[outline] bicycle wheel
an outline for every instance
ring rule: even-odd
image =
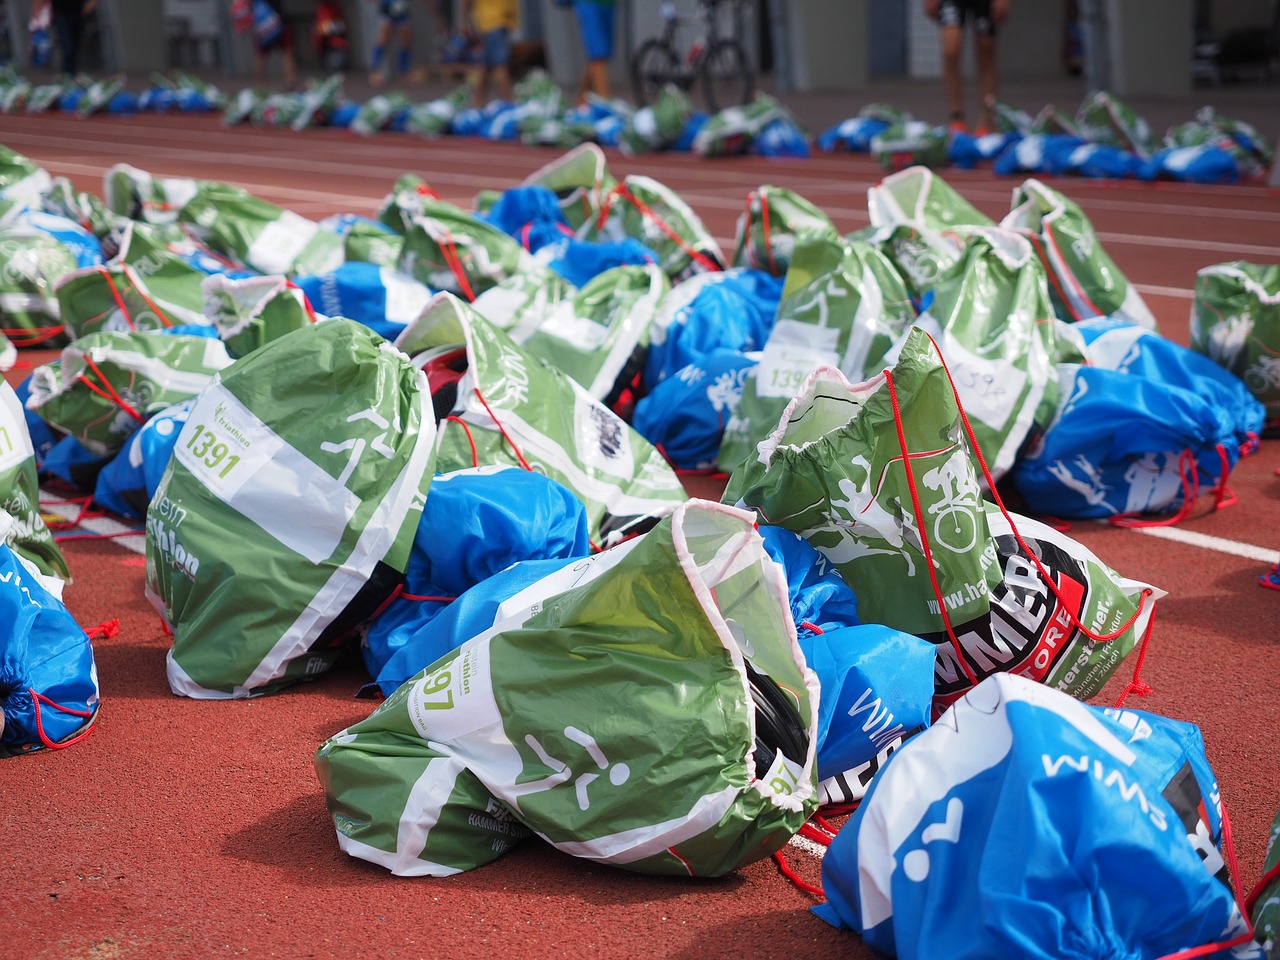
[[[631,74],[633,93],[637,106],[645,106],[652,102],[667,83],[680,82],[680,66],[678,57],[670,45],[660,38],[650,38],[638,48],[631,61]]]
[[[730,106],[745,104],[751,99],[754,91],[754,75],[744,48],[735,40],[717,40],[706,50],[699,63],[698,70],[702,88],[709,110],[714,113]]]

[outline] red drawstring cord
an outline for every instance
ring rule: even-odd
[[[89,519],[95,519],[104,515],[102,511],[93,511],[89,509],[93,499],[93,495],[83,497],[57,501],[49,500],[43,501],[44,504],[52,504],[59,503],[78,506],[79,510],[74,518],[51,521],[46,521],[46,527],[51,530],[58,530],[72,528]]]
[[[101,380],[101,387],[92,383],[83,372],[77,379],[93,392],[116,405],[139,423],[145,423],[147,419],[121,397],[100,369],[95,361],[86,354],[82,354],[86,366]]]
[[[446,264],[455,278],[458,282],[461,292],[468,302],[474,302],[476,296],[470,284],[460,257],[457,251],[456,244],[451,233],[447,228],[441,227],[442,237],[433,237],[440,249]]]
[[[32,698],[38,736],[44,746],[53,750],[65,749],[85,739],[94,730],[94,725],[90,724],[77,735],[59,742],[51,741],[44,729],[41,706],[47,706],[66,714],[83,718],[91,718],[94,711],[80,710],[62,705],[29,687],[28,692]],[[85,633],[89,640],[114,637],[119,633],[119,618],[103,623]]]
[[[0,333],[10,340],[14,347],[19,348],[34,347],[65,332],[65,325],[59,324],[52,326],[31,328],[11,327],[0,327]]]
[[[707,272],[722,272],[722,267],[704,254],[694,248],[646,204],[637,197],[624,184],[618,183],[605,198],[597,222],[597,230],[602,229],[610,211],[614,197],[619,196],[631,203],[641,215],[655,225],[672,241]]]
[[[527,471],[532,472],[532,468],[517,445],[512,439],[494,413],[477,386],[474,393],[486,410],[504,439],[508,443],[515,454],[521,467]]]
[[[134,291],[140,296],[155,315],[167,329],[175,326],[167,316],[156,304],[148,294],[145,287],[131,267],[126,264],[121,267],[125,276],[132,283]]]
[[[471,448],[474,468],[479,466],[478,450],[468,424],[462,418],[452,415],[444,417],[442,422],[455,422],[461,425],[466,433],[467,438]]]
[[[825,897],[825,892],[821,887],[811,884],[799,877],[786,861],[781,851],[773,853],[773,858],[780,872],[794,885],[805,892],[815,896]]]
[[[1270,884],[1280,879],[1280,861],[1267,870],[1244,899],[1244,905],[1250,917],[1257,902]]]

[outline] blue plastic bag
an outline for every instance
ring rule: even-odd
[[[443,598],[436,600],[395,599],[372,623],[362,652],[371,676],[380,678],[393,654],[411,643],[416,632],[466,591],[517,562],[534,559],[584,557],[590,553],[585,507],[567,488],[543,475],[511,467],[480,467],[437,476],[433,482],[410,556],[404,592],[407,596]],[[409,670],[391,684],[391,689],[448,650],[431,653],[426,660],[420,660],[422,644],[416,644],[398,660],[398,667]]]
[[[1066,134],[1033,134],[1012,142],[996,156],[993,165],[994,172],[1000,175],[1015,175],[1025,173],[1051,173],[1050,156],[1060,155],[1086,143],[1084,139]]]
[[[1057,414],[1045,432],[1015,463],[1012,472],[1015,486],[1031,512],[1070,519],[1109,518],[1119,515],[1167,514],[1191,508],[1183,488],[1203,491],[1225,479],[1241,454],[1232,416],[1204,393],[1143,376],[1095,367],[1063,364],[1058,367],[1062,390]]]
[[[140,428],[134,432],[124,446],[98,474],[94,490],[94,502],[104,508],[131,519],[144,519],[151,499],[171,458],[179,436],[194,402],[194,398],[157,412]]]
[[[1226,150],[1214,144],[1199,145],[1162,150],[1155,154],[1139,168],[1137,176],[1145,180],[1168,179],[1186,182],[1211,184],[1222,183],[1235,183],[1240,177],[1239,165],[1234,157]]]
[[[432,294],[429,288],[412,277],[386,267],[359,261],[347,261],[328,274],[296,277],[294,281],[317,312],[330,317],[344,317],[364,324],[388,340],[394,340],[422,311]]]
[[[817,148],[824,152],[869,152],[872,139],[889,128],[890,124],[881,118],[856,116],[840,122],[822,132],[817,139]]]
[[[651,330],[651,340],[643,379],[647,389],[652,390],[656,385],[689,365],[700,365],[706,356],[719,349],[746,352],[762,350],[774,324],[785,278],[746,268],[735,268],[723,272],[702,274],[678,284],[667,297]]]
[[[802,639],[819,633],[831,631],[858,624],[856,595],[825,556],[799,535],[782,527],[761,524],[758,528],[769,556],[783,568],[788,587],[789,604],[798,635]]]
[[[66,747],[85,736],[96,718],[99,702],[99,687],[90,639],[62,604],[59,581],[44,580],[6,545],[0,530],[0,713],[3,717],[0,756],[39,749]]]
[[[862,804],[831,845],[823,863],[823,886],[829,901],[814,911],[834,925],[852,928],[877,952],[910,960],[997,958],[1034,960],[1152,960],[1183,949],[1241,937],[1235,960],[1262,960],[1229,888],[1221,880],[1219,797],[1197,727],[1150,714],[1096,708],[1023,678],[999,673],[969,692],[931,727],[896,751],[873,781]]]
[[[52,447],[39,466],[41,474],[57,478],[81,490],[94,490],[98,474],[110,460],[110,456],[104,457],[85,448],[74,436],[62,436]]]
[[[797,124],[786,118],[778,118],[767,124],[757,135],[751,145],[751,152],[768,157],[807,158],[811,153],[807,137]]]

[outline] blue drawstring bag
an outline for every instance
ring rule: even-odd
[[[1027,173],[1050,173],[1049,157],[1071,150],[1086,143],[1084,139],[1066,134],[1032,134],[1011,143],[994,158],[993,169],[995,173],[1006,176]]]
[[[758,356],[721,349],[708,353],[696,364],[690,364],[658,384],[636,403],[632,420],[633,428],[659,450],[675,468],[685,470],[707,470],[716,468],[724,430],[740,403],[745,379],[758,364]]]
[[[817,148],[824,152],[869,152],[872,139],[889,128],[890,124],[881,118],[873,117],[855,116],[840,122],[822,132],[817,139]]]
[[[68,746],[87,735],[95,719],[99,704],[99,687],[90,639],[60,602],[61,581],[42,578],[4,543],[4,531],[0,528],[0,718],[0,757],[47,747],[55,749]],[[0,524],[7,525],[7,518],[0,514]]]
[[[1124,319],[1100,317],[1074,323],[1072,329],[1082,336],[1087,346],[1089,361],[1095,366],[1150,379],[1196,392],[1224,412],[1232,422],[1237,444],[1252,446],[1262,432],[1267,410],[1240,378],[1200,353],[1183,346],[1145,327]]]
[[[658,263],[657,255],[640,241],[630,236],[614,242],[577,240],[571,237],[561,236],[557,241],[544,245],[540,256],[545,256],[548,266],[567,281],[577,287],[583,287],[602,272],[621,266],[641,266]]]
[[[833,925],[852,928],[878,953],[910,960],[957,960],[982,957],[1040,960],[1154,960],[1188,948],[1236,940],[1235,960],[1263,960],[1222,874],[1221,823],[1217,789],[1197,727],[1147,713],[1097,708],[1013,674],[996,674],[969,692],[928,729],[893,753],[823,859],[823,887],[829,901],[813,910]]]
[[[678,138],[669,146],[668,150],[680,152],[691,152],[694,141],[702,128],[710,118],[710,114],[696,110],[687,120]]]
[[[112,458],[88,450],[74,437],[68,435],[63,437],[55,443],[39,466],[41,475],[56,478],[80,490],[91,490],[95,487],[98,474]]]
[[[1125,179],[1137,176],[1143,164],[1142,158],[1136,154],[1113,145],[1090,143],[1075,144],[1070,138],[1051,140],[1046,146],[1046,172],[1057,175],[1074,175],[1095,178]]]
[[[736,268],[721,272],[700,274],[675,286],[663,303],[650,331],[650,344],[643,380],[648,390],[687,366],[701,364],[707,355],[721,348],[742,353],[762,350],[774,323],[785,279],[765,272],[746,268]]]
[[[114,93],[106,105],[106,113],[114,115],[136,115],[139,111],[139,99],[137,95],[127,90],[121,90]]]
[[[1181,147],[1159,151],[1141,166],[1137,174],[1141,179],[1148,180],[1162,179],[1204,184],[1235,183],[1240,179],[1240,170],[1236,159],[1226,150],[1214,144],[1201,144],[1193,146]]]
[[[826,631],[831,631],[858,624],[856,595],[825,556],[802,537],[782,527],[761,524],[757,527],[769,556],[783,568],[788,587],[789,604],[798,635],[802,639]]]
[[[362,104],[354,101],[346,101],[337,105],[330,114],[328,120],[328,126],[339,128],[348,128],[359,112]]]
[[[1225,480],[1241,454],[1231,416],[1201,392],[1141,376],[1098,367],[1059,364],[1060,406],[1048,428],[1016,462],[1012,471],[1015,486],[1031,512],[1069,519],[1094,519],[1166,514],[1177,520],[1193,506],[1185,491],[1202,492]]]
[[[347,261],[327,274],[295,277],[294,282],[317,312],[329,317],[345,317],[367,326],[388,340],[394,340],[422,311],[432,294],[429,288],[412,277],[390,268],[359,261]]]
[[[408,644],[417,631],[467,590],[521,560],[584,557],[590,553],[585,508],[568,488],[540,474],[511,467],[481,467],[440,475],[434,479],[412,548],[403,592],[410,597],[436,597],[444,600],[396,599],[377,617],[369,629],[362,653],[371,676],[380,677],[392,655]],[[419,662],[419,644],[397,661],[409,671],[398,678],[404,680],[435,660],[439,652]]]
[[[966,132],[953,132],[948,143],[948,153],[951,164],[961,169],[971,169],[984,162],[993,160],[1012,144],[1022,139],[1022,135],[1015,131],[988,133],[980,137]]]
[[[797,124],[786,118],[778,118],[768,123],[757,135],[751,144],[750,151],[761,156],[780,158],[808,158],[811,152],[807,137]]]
[[[556,194],[547,187],[537,184],[531,184],[514,187],[504,190],[482,217],[508,235],[522,242],[529,251],[534,252],[545,242],[561,235],[560,226],[568,226]],[[552,228],[550,232],[543,230],[537,231],[537,242],[525,242],[525,235],[535,228],[548,226]]]
[[[129,519],[145,519],[149,504],[170,461],[179,436],[194,402],[191,398],[152,415],[143,426],[133,433],[125,445],[102,469],[95,482],[94,501],[99,506]]]

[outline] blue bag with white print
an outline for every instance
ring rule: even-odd
[[[172,406],[154,415],[134,433],[122,448],[97,476],[94,492],[94,503],[130,519],[144,519],[151,499],[169,462],[194,400],[190,399]]]
[[[688,365],[662,381],[636,403],[632,421],[633,428],[660,451],[676,469],[696,470],[712,469],[716,466],[724,430],[740,402],[746,377],[757,365],[758,355],[751,356],[731,350],[718,349],[706,355],[697,363]]]
[[[433,292],[413,277],[391,268],[361,261],[347,261],[326,274],[296,277],[294,281],[317,312],[330,317],[345,317],[367,326],[388,340],[393,340],[421,313]]]
[[[823,885],[828,901],[814,910],[831,924],[854,929],[876,952],[909,960],[972,960],[995,957],[1027,960],[1153,960],[1203,945],[1230,943],[1234,960],[1262,960],[1223,874],[1219,796],[1197,727],[1151,714],[1096,708],[1019,676],[997,673],[969,692],[933,725],[892,754],[823,860]]]

